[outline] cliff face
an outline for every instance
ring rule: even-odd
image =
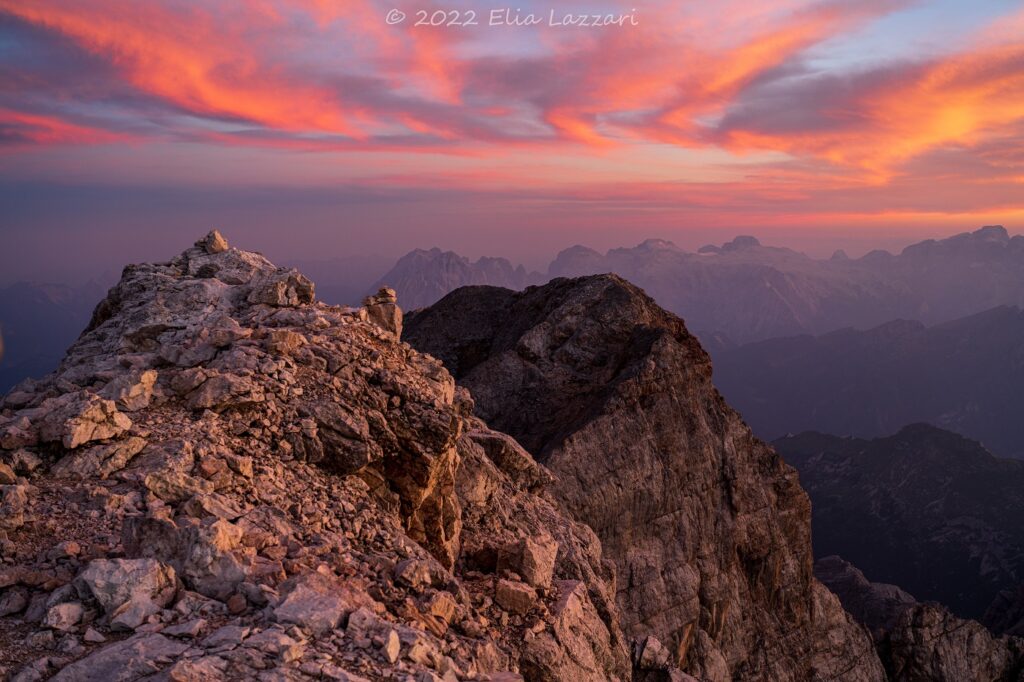
[[[868,635],[841,608],[837,599],[813,578],[810,539],[810,505],[792,469],[755,437],[713,388],[709,358],[678,317],[664,311],[638,289],[614,275],[556,281],[518,293],[488,286],[457,290],[432,307],[407,317],[405,338],[416,348],[439,358],[476,399],[477,413],[494,427],[513,435],[558,477],[551,493],[578,519],[594,528],[618,573],[617,600],[626,636],[654,635],[668,646],[671,660],[686,672],[705,680],[750,679],[795,680],[827,679],[876,680],[884,676]]]
[[[345,309],[315,303],[312,283],[296,271],[276,268],[259,255],[232,249],[215,233],[167,263],[128,266],[56,373],[16,388],[0,406],[0,678],[69,680],[203,679],[486,679],[621,680],[630,677],[628,654],[616,617],[614,579],[593,533],[540,493],[550,478],[515,441],[472,415],[472,400],[439,363],[399,342],[392,299],[370,299],[369,308]]]

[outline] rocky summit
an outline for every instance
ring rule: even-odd
[[[559,280],[518,293],[492,287],[460,288],[432,307],[412,314],[406,321],[406,338],[414,347],[438,357],[475,396],[478,415],[516,438],[557,477],[551,493],[577,519],[593,527],[618,574],[616,598],[624,633],[631,638],[657,637],[670,664],[701,680],[877,680],[885,677],[868,635],[813,576],[810,534],[810,503],[795,474],[770,447],[758,440],[712,386],[710,359],[679,318],[661,309],[639,289],[614,275]]]
[[[195,682],[209,680],[708,682],[739,680],[819,681],[1012,679],[1020,668],[1019,645],[892,589],[881,594],[851,567],[822,573],[868,626],[885,616],[882,629],[860,625],[813,575],[809,503],[793,470],[753,434],[713,388],[709,358],[681,321],[615,275],[558,281],[519,293],[491,287],[467,287],[404,319],[394,291],[384,287],[356,309],[321,304],[308,277],[233,247],[215,231],[169,262],[128,266],[54,374],[17,385],[0,403],[0,678],[14,680]]]
[[[260,255],[233,249],[214,232],[169,262],[128,266],[54,374],[18,385],[3,401],[0,416],[0,678],[20,681],[209,680],[626,680],[631,674],[629,651],[617,620],[614,575],[594,534],[542,494],[552,478],[510,437],[489,429],[441,363],[398,341],[401,319],[391,291],[369,298],[363,308],[335,308],[315,301],[313,284],[297,271],[277,268]]]

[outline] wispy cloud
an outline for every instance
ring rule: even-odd
[[[908,211],[971,210],[1011,205],[1024,175],[1024,38],[1024,11],[1004,16],[953,50],[864,64],[816,60],[837,38],[850,38],[914,4],[911,0],[722,0],[716,3],[638,2],[639,26],[588,31],[539,26],[534,29],[413,27],[415,10],[443,9],[437,1],[240,0],[204,3],[175,0],[0,0],[0,29],[4,54],[0,69],[0,150],[9,155],[73,145],[133,145],[144,156],[147,145],[198,144],[209,159],[243,150],[263,150],[279,163],[292,163],[286,154],[321,152],[340,163],[356,159],[374,179],[417,154],[416,168],[440,185],[530,187],[557,179],[559,188],[574,184],[580,192],[605,191],[610,173],[656,203],[674,192],[703,197],[724,209],[726,197],[753,197],[767,211],[809,196],[820,209],[878,200],[896,206],[909,191]],[[704,157],[713,183],[678,182],[682,166],[692,169]],[[383,17],[393,7],[412,18],[399,26],[387,26]],[[596,4],[609,11],[632,12],[632,4],[607,0]],[[592,3],[574,0],[556,6],[584,12]],[[958,201],[926,200],[924,188]],[[975,202],[958,190],[977,186]],[[568,158],[593,161],[574,165],[567,175]],[[651,168],[661,174],[660,183],[650,184]],[[464,10],[480,3],[454,2]]]

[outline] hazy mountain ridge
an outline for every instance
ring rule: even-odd
[[[898,585],[920,600],[937,600],[961,617],[983,619],[1000,629],[1010,628],[991,607],[1003,601],[1024,582],[1024,462],[996,458],[975,441],[931,426],[922,424],[905,427],[893,436],[871,440],[838,437],[811,432],[779,439],[773,443],[785,460],[799,471],[801,483],[811,497],[813,541],[817,556],[841,555],[876,581]]]
[[[716,384],[759,434],[769,438],[810,430],[865,437],[887,435],[910,423],[928,422],[984,442],[995,454],[1011,457],[1024,456],[1024,423],[1019,417],[1019,396],[1024,395],[1024,313],[1017,307],[1003,306],[929,328],[919,322],[895,321],[864,331],[846,329],[815,337],[808,336],[774,339],[716,352]]]
[[[429,250],[417,249],[404,256],[369,289],[374,290],[385,286],[395,289],[403,303],[409,309],[416,309],[432,304],[454,289],[472,285],[489,285],[517,289],[542,282],[543,278],[540,274],[527,271],[522,265],[514,266],[505,258],[481,257],[475,262],[454,252],[434,248]]]
[[[631,248],[615,248],[603,253],[579,244],[559,252],[543,276],[515,269],[503,259],[499,268],[436,249],[409,253],[381,282],[393,286],[404,300],[412,300],[415,307],[431,304],[459,286],[485,284],[517,289],[554,278],[615,273],[640,286],[664,307],[682,316],[701,337],[716,335],[739,344],[765,339],[806,333],[819,334],[846,327],[866,328],[901,318],[940,323],[1000,305],[1024,305],[1024,236],[1010,237],[1003,227],[993,226],[939,240],[928,240],[906,247],[899,255],[876,250],[854,260],[839,252],[830,259],[815,259],[792,249],[762,245],[755,237],[743,236],[719,246],[707,246],[691,253],[666,240],[651,239]]]

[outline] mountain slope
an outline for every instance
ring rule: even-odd
[[[877,581],[898,585],[919,599],[939,601],[960,616],[981,619],[1002,590],[1014,590],[1024,582],[1024,462],[995,458],[977,443],[931,426],[915,424],[892,436],[871,441],[807,433],[774,441],[777,449],[800,473],[800,480],[812,499],[814,546],[820,556],[839,554]]]
[[[993,451],[1004,456],[1024,456],[1024,422],[1018,417],[1017,400],[1024,390],[1024,312],[1015,307],[1002,307],[930,328],[916,322],[895,321],[867,331],[846,329],[821,336],[774,339],[716,353],[716,384],[759,434],[767,438],[810,430],[867,437],[893,433],[907,423],[928,422],[983,441]]]
[[[629,637],[651,632],[667,644],[681,668],[701,679],[882,679],[882,671],[869,639],[811,574],[810,505],[791,468],[754,436],[711,385],[711,361],[680,319],[660,308],[640,290],[614,275],[560,280],[519,293],[487,286],[458,289],[435,305],[407,316],[405,338],[415,347],[438,358],[475,397],[477,414],[521,441],[559,480],[551,492],[579,519],[594,527],[619,576],[618,599],[623,629]]]
[[[815,575],[838,596],[847,610],[873,632],[888,678],[894,682],[919,682],[923,680],[969,680],[1011,682],[1019,680],[1024,670],[1024,640],[1010,636],[995,637],[977,622],[957,618],[941,605],[933,603],[920,603],[897,586],[869,582],[861,571],[838,556],[828,556],[815,562]]]

